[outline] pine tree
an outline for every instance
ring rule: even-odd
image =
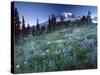
[[[19,13],[16,7],[14,10],[14,19],[13,17],[14,21],[14,40],[15,42],[19,42],[20,38],[21,30],[20,29],[20,25],[21,23],[19,17]]]
[[[54,24],[53,22],[54,26],[54,30],[56,27],[56,16],[54,14],[53,20]]]
[[[89,12],[88,10],[87,19],[87,24],[88,24],[92,23],[91,14],[90,10]]]
[[[24,38],[26,35],[26,30],[25,23],[24,16],[22,16],[22,34]]]
[[[44,33],[45,31],[45,26],[42,26],[41,29],[41,33]]]
[[[51,20],[49,15],[48,24],[48,33],[50,31],[51,27]]]
[[[31,34],[30,33],[30,25],[28,23],[27,28],[27,35]]]
[[[51,15],[50,26],[50,30],[55,30],[56,26],[56,18],[54,14]]]
[[[39,20],[37,18],[37,22],[36,31],[37,34],[40,34],[40,29]]]
[[[49,16],[48,23],[48,32],[56,29],[56,23],[57,25],[56,20],[56,16],[52,14],[53,15]]]
[[[32,34],[34,37],[35,33],[35,26],[33,26],[32,29]]]
[[[63,16],[60,15],[60,25],[63,26],[64,20]]]
[[[50,16],[52,17],[51,22],[51,29],[53,30],[55,27],[55,15]]]
[[[83,15],[80,22],[82,26],[83,25],[86,25],[86,18],[87,20],[86,16]]]

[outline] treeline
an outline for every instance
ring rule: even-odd
[[[60,28],[61,29],[63,27],[67,27],[71,25],[72,23],[73,27],[75,24],[77,26],[88,25],[92,24],[91,13],[89,10],[88,13],[85,17],[84,15],[80,18],[82,19],[77,19],[74,21],[73,22],[69,20],[70,21],[64,21],[64,17],[61,15],[59,15],[59,17],[60,21],[58,23],[57,20],[57,16],[56,16],[53,14],[49,16],[48,20],[48,24],[47,25],[43,25],[39,24],[39,20],[37,17],[37,22],[35,26],[31,27],[30,26],[28,23],[26,27],[24,16],[22,16],[22,20],[20,22],[19,13],[17,9],[16,7],[12,13],[13,13],[13,23],[14,21],[13,25],[14,39],[15,43],[19,42],[20,41],[25,37],[26,37],[30,34],[34,36],[32,37],[39,35],[44,34],[42,33],[47,33],[51,32]]]
[[[59,16],[60,22],[55,21],[57,20],[57,15],[56,17],[53,13],[51,16],[50,15],[47,22],[49,23],[46,25],[47,26],[39,24],[39,19],[37,19],[37,23],[35,27],[34,25],[32,29],[32,34],[33,36],[38,35],[45,33],[48,33],[58,29],[64,26],[64,17],[60,15]]]
[[[92,24],[91,13],[89,10],[87,16],[83,15],[81,19],[80,20],[76,20],[77,25],[80,26],[84,25],[88,25]]]
[[[16,7],[13,12],[12,10],[12,12],[13,20],[12,18],[13,22],[13,33],[14,37],[13,35],[14,39],[14,42],[17,43],[24,37],[25,37],[29,36],[27,35],[30,34],[30,25],[28,23],[27,28],[25,24],[24,16],[22,16],[22,22],[21,22],[19,17],[19,13]]]
[[[32,34],[33,36],[38,35],[45,33],[47,33],[51,31],[51,30],[55,30],[56,26],[56,16],[55,15],[51,15],[50,17],[49,15],[48,24],[49,25],[44,26],[46,25],[43,25],[39,24],[39,19],[37,19],[37,23],[35,27],[34,25],[32,29]]]

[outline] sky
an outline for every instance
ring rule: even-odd
[[[19,14],[20,18],[20,20],[22,20],[22,16],[24,16],[25,21],[26,25],[29,24],[31,25],[29,26],[36,25],[37,17],[39,19],[39,23],[42,23],[48,20],[48,17],[52,14],[58,15],[64,12],[68,12],[72,13],[76,16],[80,16],[87,15],[88,11],[92,12],[91,13],[92,18],[93,17],[97,17],[97,7],[95,6],[86,6],[74,5],[60,4],[50,4],[40,3],[26,2],[15,2],[14,5],[14,7],[18,9]]]

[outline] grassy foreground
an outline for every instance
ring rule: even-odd
[[[37,36],[34,36],[30,35],[26,38],[23,39],[22,43],[18,44],[18,45],[16,44],[14,48],[14,69],[15,73],[20,73],[37,72],[42,72],[57,71],[70,70],[85,69],[96,68],[97,66],[97,29],[96,25],[87,25],[89,26],[72,27],[63,28],[50,33],[45,33],[41,35]]]

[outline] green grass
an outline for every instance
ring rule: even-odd
[[[14,57],[15,57],[14,61],[15,70],[14,68],[15,73],[35,72],[39,72],[54,71],[70,70],[77,69],[81,69],[96,68],[96,56],[95,51],[96,53],[97,43],[97,37],[96,26],[92,25],[88,25],[90,26],[71,27],[63,28],[50,33],[47,33],[40,35],[32,37],[32,36],[27,37],[21,44],[17,45],[15,45],[14,52]],[[80,45],[84,40],[86,37],[90,37],[94,42],[93,41],[94,46],[92,48],[88,47],[84,48],[80,47]],[[69,39],[64,36],[67,35],[68,35],[71,34],[73,35],[72,39]],[[25,54],[25,49],[27,49],[26,51],[26,55],[30,57],[27,58],[28,60],[26,64],[23,63],[26,61]],[[15,67],[18,65],[20,65],[20,67]],[[76,38],[79,37],[78,39]],[[95,56],[93,56],[94,54]]]

